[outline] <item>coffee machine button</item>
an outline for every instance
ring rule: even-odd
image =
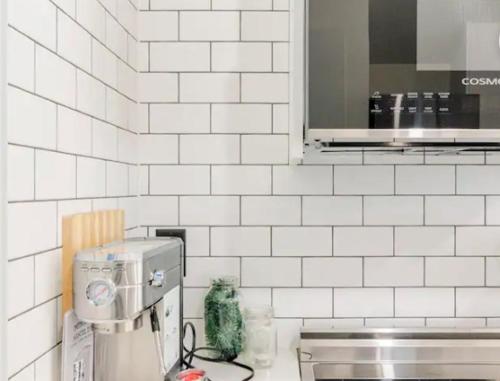
[[[110,273],[112,271],[111,268],[106,268],[108,267],[104,268],[103,267],[102,272],[106,273]]]
[[[100,269],[96,267],[92,267],[90,270],[90,271],[96,273],[94,272],[99,272],[100,270]]]

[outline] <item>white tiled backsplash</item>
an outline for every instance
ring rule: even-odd
[[[281,346],[293,344],[300,326],[342,327],[493,326],[500,325],[500,225],[500,157],[482,154],[464,156],[382,155],[371,152],[336,155],[336,165],[311,163],[297,167],[288,167],[288,0],[10,0],[9,135],[9,375],[13,381],[57,380],[60,351],[60,217],[66,214],[104,208],[125,207],[130,235],[153,234],[158,227],[186,226],[188,234],[188,274],[185,313],[201,330],[202,299],[211,277],[228,273],[239,277],[246,301],[274,304]]]

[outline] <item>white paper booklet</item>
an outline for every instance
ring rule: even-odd
[[[94,334],[90,324],[79,321],[72,309],[64,315],[62,354],[62,381],[93,381]]]

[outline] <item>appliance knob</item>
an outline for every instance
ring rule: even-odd
[[[163,270],[155,270],[152,275],[151,278],[150,284],[153,288],[154,287],[160,288],[164,286],[166,272]]]

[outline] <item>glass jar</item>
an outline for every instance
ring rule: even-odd
[[[211,286],[205,298],[204,306],[205,312],[205,332],[207,344],[216,350],[220,353],[220,358],[224,360],[234,360],[242,351],[244,344],[244,327],[240,301],[241,301],[238,285],[238,278],[234,277],[224,277],[211,280]]]
[[[267,368],[271,367],[276,356],[277,344],[277,332],[273,317],[273,308],[270,306],[257,306],[245,309],[245,316],[246,358],[249,363],[256,368]]]

